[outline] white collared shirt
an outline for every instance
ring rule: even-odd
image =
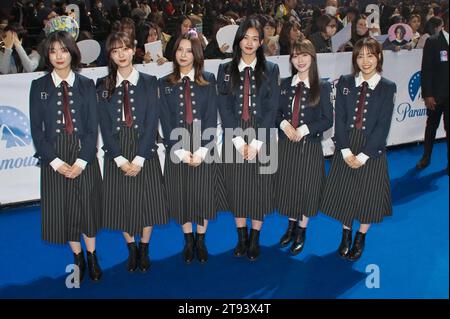
[[[255,69],[257,62],[257,58],[255,58],[250,64],[246,64],[241,58],[240,62],[238,66],[239,72],[243,72],[246,67],[250,67],[253,71]]]
[[[250,67],[254,72],[257,62],[257,58],[255,58],[250,64],[246,64],[241,58],[239,65],[238,66],[239,72],[240,72],[244,71],[246,67]],[[232,139],[233,144],[234,144],[236,149],[239,150],[246,144],[243,138],[239,136]],[[261,148],[263,144],[263,142],[256,139],[253,139],[249,145],[259,151]],[[249,107],[251,104],[251,96],[249,93]]]
[[[52,79],[55,86],[55,87],[59,87],[62,81],[66,81],[70,87],[74,87],[73,86],[75,79],[75,75],[73,71],[71,69],[66,79],[62,79],[56,72],[54,69],[51,73]]]
[[[191,71],[186,74],[184,74],[180,72],[180,79],[182,82],[185,76],[189,77],[189,79],[191,82],[195,81],[195,69],[193,68],[192,67]]]
[[[133,67],[132,71],[128,77],[126,78],[125,78],[121,75],[119,71],[117,71],[117,75],[116,88],[120,86],[124,80],[128,80],[132,85],[136,86],[139,79],[139,72]]]
[[[59,87],[61,85],[62,81],[66,81],[70,87],[73,87],[75,79],[75,75],[73,71],[71,69],[66,79],[62,79],[56,72],[54,69],[51,73],[51,76],[55,87]],[[62,165],[67,164],[59,158],[57,157],[52,162],[51,160],[50,165],[56,172]],[[84,170],[87,164],[87,162],[81,159],[77,158],[74,164],[80,167]],[[65,123],[65,119],[63,114],[63,123]]]
[[[364,81],[368,83],[368,87],[372,90],[374,90],[380,81],[381,80],[381,76],[378,72],[373,75],[369,80],[365,80],[363,77],[362,72],[359,72],[358,76],[355,77],[355,86],[357,87],[361,86]],[[370,157],[361,152],[356,157],[363,165],[366,163],[369,158]],[[349,156],[353,155],[352,150],[351,152],[350,148],[340,150],[344,159]]]
[[[372,90],[374,90],[378,84],[381,79],[381,75],[378,72],[373,75],[369,80],[365,80],[363,77],[362,72],[359,72],[358,76],[355,77],[355,86],[357,87],[361,86],[364,81],[368,83],[368,87]]]
[[[302,81],[297,72],[293,77],[291,83],[291,87],[295,87],[301,82],[303,82],[306,88],[310,89],[310,85],[309,78],[306,78],[306,79]],[[297,134],[300,134],[302,137],[307,135],[310,133],[309,129],[306,124],[304,124],[299,127],[296,128]],[[284,120],[280,123],[280,127],[284,132],[288,125],[292,125],[286,120]],[[294,109],[294,105],[295,99],[292,99],[291,108],[292,111]]]
[[[442,30],[442,32],[448,44],[449,44],[449,33],[444,30]]]

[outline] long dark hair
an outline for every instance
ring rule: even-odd
[[[258,31],[260,43],[264,39],[264,35],[263,30],[260,23],[255,19],[249,18],[244,21],[239,27],[236,34],[233,45],[233,57],[230,65],[231,81],[231,89],[233,90],[237,88],[240,83],[240,78],[239,65],[242,55],[240,43],[244,38],[248,29],[254,28]],[[256,64],[255,69],[256,89],[258,90],[263,82],[266,78],[265,72],[266,68],[265,63],[266,61],[262,45],[260,45],[256,52],[257,63]]]
[[[289,54],[291,51],[291,41],[290,34],[291,30],[295,27],[299,30],[301,30],[301,27],[299,23],[295,21],[289,21],[285,22],[280,33],[279,41],[280,47],[280,54],[282,55]]]
[[[108,58],[108,75],[106,79],[105,85],[108,92],[108,98],[111,97],[115,89],[117,78],[117,70],[118,70],[117,66],[111,57],[111,53],[113,49],[117,48],[123,45],[124,46],[131,49],[135,49],[135,44],[133,39],[127,33],[123,32],[117,32],[115,33],[111,33],[107,39],[106,45],[106,49]]]
[[[310,68],[308,74],[309,81],[310,85],[309,104],[311,106],[315,106],[319,104],[320,98],[320,79],[318,70],[317,59],[316,51],[314,46],[311,41],[305,39],[300,41],[297,41],[293,44],[292,49],[290,56],[291,70],[293,76],[298,73],[297,69],[295,67],[292,62],[292,57],[295,55],[306,54],[310,55],[312,59]]]
[[[53,71],[54,68],[50,61],[49,56],[50,50],[52,49],[55,42],[59,42],[61,45],[67,49],[71,56],[71,69],[74,71],[78,71],[80,67],[81,58],[81,54],[77,45],[74,39],[68,32],[64,31],[56,31],[49,34],[45,40],[43,47],[44,56],[44,60],[46,67],[49,72]]]
[[[176,58],[176,53],[180,44],[182,40],[186,40],[190,41],[192,49],[192,53],[194,58],[193,65],[195,72],[195,81],[198,85],[203,86],[210,84],[203,77],[204,62],[203,49],[201,43],[196,33],[189,32],[183,36],[178,38],[174,46],[173,59],[173,72],[167,77],[167,83],[174,84],[180,81],[180,66]]]

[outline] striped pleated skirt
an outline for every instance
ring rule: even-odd
[[[278,146],[279,153],[278,170],[275,176],[275,202],[279,213],[294,219],[301,220],[303,216],[310,217],[317,215],[323,190],[325,185],[325,174],[324,157],[321,144],[320,142],[313,142],[306,138],[299,142],[293,142],[287,139],[279,139]]]
[[[81,235],[84,234],[88,237],[95,237],[101,226],[102,215],[101,198],[101,175],[99,165],[96,157],[93,162],[87,164],[81,175],[74,179],[69,179],[54,171],[50,165],[43,165],[41,168],[41,202],[42,218],[41,231],[43,240],[52,243],[59,244],[63,244],[69,241],[80,242]],[[55,146],[57,157],[71,166],[76,160],[80,149],[80,141],[75,134],[68,134],[64,130],[57,137]]]
[[[142,168],[138,175],[134,177],[128,177],[116,164],[113,159],[105,157],[104,166],[103,189],[103,206],[104,210],[103,219],[103,227],[115,230],[121,230],[133,236],[140,234],[143,228],[148,226],[159,225],[168,223],[168,217],[166,203],[166,197],[162,174],[158,157],[156,155],[150,159],[146,159]],[[131,162],[137,154],[139,135],[137,131],[124,125],[118,134],[118,140],[123,156]]]
[[[333,158],[329,174],[327,178],[325,189],[320,209],[324,213],[338,220],[350,228],[355,220],[363,224],[380,223],[384,217],[392,215],[392,207],[389,176],[386,155],[385,153],[376,158],[371,158],[361,167],[357,169],[352,169],[345,163],[340,152],[336,152]],[[350,146],[354,155],[359,154],[366,142],[366,138],[361,130],[353,129],[350,133]]]
[[[274,210],[274,181],[273,174],[261,174],[260,168],[264,165],[258,160],[259,156],[256,157],[256,161],[244,161],[242,155],[233,147],[233,159],[232,163],[224,163],[220,165],[223,170],[223,181],[225,186],[227,205],[229,210],[233,213],[235,218],[249,218],[260,221],[264,220],[265,215],[272,213]],[[255,118],[252,115],[247,122],[241,120],[241,129],[257,128]],[[226,161],[225,154],[225,143],[233,143],[230,141],[225,141],[222,150],[222,162]],[[266,141],[263,146],[261,151],[265,152],[270,143]],[[251,142],[245,136],[245,143]]]
[[[193,167],[183,162],[175,163],[170,159],[170,154],[166,154],[164,178],[167,192],[168,205],[170,218],[173,218],[178,224],[182,225],[189,222],[193,222],[203,226],[205,220],[215,219],[217,210],[216,181],[217,168],[215,163],[208,163],[202,162],[198,167]],[[193,152],[193,139],[189,137],[193,136],[193,126],[185,124],[185,129],[189,134],[186,145],[183,145],[183,149]]]

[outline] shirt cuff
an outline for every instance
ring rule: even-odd
[[[117,167],[119,167],[119,168],[123,165],[127,163],[128,161],[125,157],[121,156],[117,156],[119,157],[115,157],[114,160],[116,163]]]
[[[145,158],[140,156],[135,156],[135,157],[132,162],[135,165],[140,166],[138,167],[143,167],[144,166]]]
[[[179,149],[179,150],[174,151],[174,153],[180,160],[180,161],[184,162],[184,158],[188,152],[189,151],[187,151],[183,149]]]
[[[74,164],[75,165],[76,165],[84,170],[86,167],[87,163],[88,162],[79,158],[78,157]]]
[[[194,152],[194,155],[200,156],[203,161],[205,159],[207,154],[208,154],[208,148],[204,147],[200,147],[197,151]]]
[[[366,163],[369,158],[370,157],[365,154],[361,152],[362,153],[360,153],[355,157],[364,165]]]
[[[291,124],[286,120],[283,120],[280,124],[280,129],[284,131],[285,131],[286,127]]]
[[[341,152],[344,159],[354,154],[352,152],[350,149],[351,148],[344,148],[346,149],[341,149]]]
[[[246,144],[243,138],[239,136],[234,138],[233,137],[232,141],[236,149],[239,150]]]
[[[303,137],[309,134],[310,133],[309,129],[306,124],[301,125],[298,129],[297,127],[296,131]]]
[[[256,139],[254,139],[250,144],[250,146],[254,148],[259,152],[263,144],[263,142]]]
[[[52,167],[54,171],[57,171],[61,166],[65,164],[66,163],[59,158],[55,158],[54,160],[50,162],[50,166]]]

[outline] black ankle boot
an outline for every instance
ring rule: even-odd
[[[259,230],[251,229],[249,241],[249,244],[247,252],[247,257],[252,261],[256,260],[260,253],[259,240],[260,231]]]
[[[248,243],[248,231],[247,227],[240,227],[242,228],[237,228],[238,236],[238,241],[237,245],[234,250],[234,256],[239,257],[243,256],[247,253]]]
[[[340,245],[338,249],[338,253],[341,257],[346,258],[348,255],[351,247],[352,241],[352,230],[350,229],[343,229],[342,238]]]
[[[279,243],[281,247],[285,247],[293,240],[294,236],[295,229],[297,224],[297,221],[289,220],[289,222],[288,227],[285,233],[281,238]]]
[[[295,237],[294,241],[290,249],[290,251],[293,255],[297,255],[298,254],[303,250],[306,236],[306,228],[303,228],[299,226],[297,226]]]
[[[183,251],[183,257],[185,262],[189,264],[190,263],[193,261],[194,257],[194,249],[195,245],[194,236],[192,232],[190,233],[186,233],[184,234],[185,240],[185,245]]]
[[[127,245],[129,252],[127,263],[127,268],[128,272],[135,272],[138,266],[138,258],[139,260],[138,253],[138,248],[136,242],[130,242],[132,243],[128,243]]]
[[[140,242],[139,245],[139,269],[143,272],[147,272],[150,267],[150,261],[148,252],[149,248],[149,243],[144,243]]]
[[[205,243],[205,235],[204,233],[202,234],[197,233],[195,244],[197,257],[197,258],[201,264],[206,263],[208,259],[208,252]]]
[[[87,258],[89,273],[89,275],[92,281],[99,281],[102,275],[102,271],[98,263],[97,257],[96,255],[96,251],[92,252],[87,252]]]
[[[355,236],[353,245],[347,257],[350,261],[357,261],[361,256],[363,252],[365,245],[365,236],[367,235],[358,231]]]
[[[81,283],[83,280],[85,274],[86,268],[86,264],[83,251],[79,252],[81,253],[75,254],[74,252],[74,265],[78,266],[79,274],[79,282]]]

